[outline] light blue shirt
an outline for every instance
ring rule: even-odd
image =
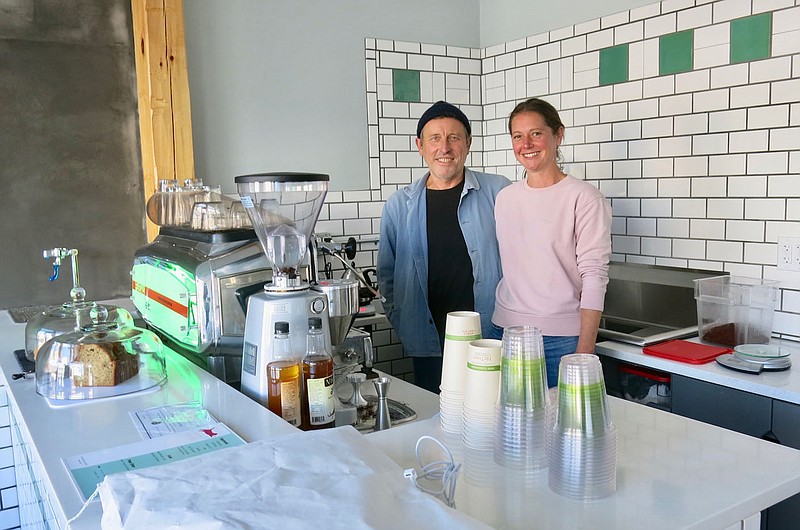
[[[391,195],[383,208],[377,264],[379,290],[386,299],[383,305],[389,320],[400,339],[407,356],[440,356],[442,352],[438,334],[428,304],[428,260],[426,194],[427,175]],[[495,303],[495,291],[502,274],[498,247],[495,231],[494,204],[498,192],[511,182],[501,175],[483,173],[465,169],[465,180],[458,209],[458,219],[472,264],[474,282],[473,289],[476,311],[480,313],[482,332],[487,335],[491,328],[491,319]]]

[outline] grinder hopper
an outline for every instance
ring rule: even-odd
[[[310,238],[327,193],[329,176],[322,174],[284,172],[237,176],[235,180],[241,201],[250,218],[259,241],[268,259],[273,265],[273,282],[265,289],[282,292],[308,289],[308,284],[302,281],[298,273],[309,247]]]

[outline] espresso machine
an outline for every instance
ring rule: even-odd
[[[321,174],[283,172],[246,175],[235,178],[238,193],[272,270],[272,279],[258,292],[247,297],[241,379],[241,391],[256,401],[267,403],[266,367],[271,357],[275,322],[284,321],[289,322],[289,333],[294,354],[298,361],[305,354],[308,317],[322,316],[324,334],[329,344],[335,345],[344,340],[354,316],[358,311],[358,280],[305,281],[299,273],[307,253],[314,254],[314,242],[311,236],[327,192],[329,176]]]
[[[156,332],[168,346],[226,383],[238,385],[241,373],[241,356],[245,314],[238,301],[237,292],[252,285],[261,285],[271,278],[271,270],[252,229],[202,231],[164,225],[155,240],[136,251],[132,271],[132,298],[134,305],[152,330]]]

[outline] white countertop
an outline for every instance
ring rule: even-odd
[[[561,497],[549,489],[546,469],[529,480],[515,478],[494,462],[492,452],[469,450],[459,440],[443,433],[437,417],[393,430],[368,434],[367,438],[404,468],[419,468],[414,449],[419,436],[430,435],[443,442],[462,466],[459,472],[455,494],[456,508],[494,527],[551,529],[590,528],[623,530],[727,529],[763,509],[797,492],[800,487],[800,451],[764,441],[624,400],[609,397],[612,420],[618,428],[617,492],[612,496],[598,501],[582,502]],[[441,452],[434,443],[424,444],[423,464],[442,459]]]
[[[445,442],[463,465],[456,491],[457,509],[497,527],[518,528],[726,528],[800,491],[800,451],[774,444],[636,404],[611,398],[612,418],[620,432],[617,494],[605,500],[583,503],[562,498],[549,490],[545,473],[525,484],[507,478],[500,467],[494,464],[490,452],[467,452],[458,441],[446,438],[439,427],[436,396],[395,378],[389,392],[391,398],[412,404],[421,420],[365,435],[403,468],[417,467],[413,449],[420,435],[430,434]],[[36,392],[33,378],[14,380],[9,376],[20,370],[12,351],[24,347],[24,324],[14,324],[6,312],[0,312],[0,380],[8,388],[9,402],[19,413],[20,427],[41,467],[41,473],[54,497],[53,508],[62,523],[81,509],[82,501],[60,458],[139,441],[139,435],[128,415],[131,411],[192,400],[201,401],[209,412],[249,442],[295,432],[295,429],[256,403],[171,351],[167,353],[168,384],[155,391],[99,400],[54,409]],[[72,528],[77,529],[99,528],[100,502],[93,502]]]
[[[703,364],[693,364],[675,361],[646,354],[642,352],[642,347],[615,341],[604,341],[596,345],[596,353],[622,361],[666,372],[700,380],[800,405],[800,344],[792,341],[773,339],[772,343],[789,349],[792,353],[790,357],[795,365],[788,370],[777,372],[763,372],[759,374],[751,374],[735,371],[724,367],[713,361]],[[701,343],[698,338],[687,339],[691,342]]]
[[[0,313],[0,381],[7,388],[9,401],[19,412],[19,425],[26,438],[33,441],[30,449],[40,463],[49,488],[56,496],[53,508],[62,525],[79,511],[83,502],[60,458],[140,441],[140,436],[128,412],[189,401],[199,401],[212,414],[248,442],[288,434],[298,430],[252,400],[170,350],[166,354],[168,382],[162,387],[124,396],[85,401],[54,408],[41,396],[36,393],[34,377],[13,380],[11,374],[22,372],[13,352],[24,347],[25,324],[14,323],[6,310]],[[393,377],[388,397],[411,405],[420,420],[438,413],[438,396]],[[98,529],[101,512],[100,501],[95,501],[73,525],[73,529]],[[109,302],[125,306],[127,301],[114,300]]]

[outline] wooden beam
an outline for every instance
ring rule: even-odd
[[[132,0],[132,16],[137,85],[139,125],[143,175],[143,184],[145,204],[157,188],[157,172],[154,152],[150,103],[149,48],[149,39],[145,15],[145,0]],[[153,240],[159,228],[146,218],[148,240]]]
[[[158,189],[160,180],[177,180],[181,183],[186,179],[194,179],[193,151],[189,89],[185,45],[185,36],[182,0],[131,0],[139,106],[139,119],[145,201]],[[158,233],[158,227],[147,219],[148,240],[152,240]]]
[[[185,31],[182,0],[166,0],[165,5],[166,18],[167,56],[169,68],[172,99],[172,120],[173,124],[175,175],[179,180],[194,179],[195,175],[194,170],[193,144],[190,97],[185,39]]]

